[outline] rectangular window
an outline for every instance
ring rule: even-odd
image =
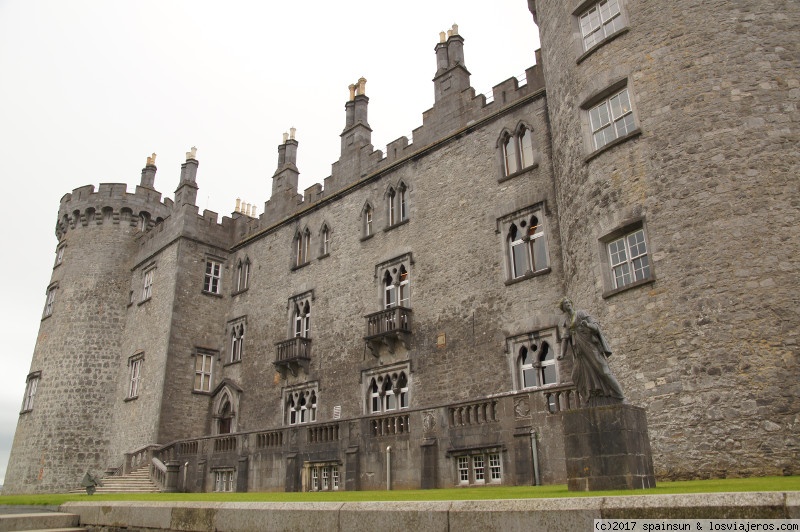
[[[331,468],[332,480],[332,489],[334,490],[338,490],[339,488],[339,470],[337,466],[332,466]]]
[[[40,373],[28,375],[23,403],[22,412],[26,412],[32,410],[34,406],[34,401],[40,378]]]
[[[61,245],[57,248],[56,252],[56,256],[55,265],[56,266],[60,265],[63,261],[64,252],[66,245]]]
[[[56,291],[56,287],[52,287],[47,290],[46,302],[43,314],[45,318],[52,315]]]
[[[477,455],[472,457],[473,473],[473,478],[476,483],[481,483],[485,482],[485,474],[484,459],[483,455]]]
[[[210,392],[211,388],[212,376],[213,355],[209,353],[198,352],[195,356],[195,373],[194,390],[202,392]]]
[[[500,482],[502,479],[501,465],[500,454],[494,453],[489,455],[490,477],[491,482]]]
[[[140,355],[136,355],[129,359],[130,375],[128,399],[138,397],[141,378],[141,370],[143,361],[143,357]]]
[[[635,129],[635,124],[628,89],[624,88],[609,98],[588,110],[593,142],[596,151],[616,139],[626,135]]]
[[[221,287],[221,263],[211,260],[206,260],[206,269],[203,290],[208,293],[219,294]]]
[[[587,51],[610,35],[622,28],[624,24],[620,9],[619,0],[602,0],[590,8],[579,17],[584,50]]]
[[[458,459],[458,464],[459,484],[469,484],[469,457],[465,456],[459,456]]]
[[[142,298],[143,301],[150,298],[152,294],[152,289],[154,274],[155,269],[151,269],[144,273],[143,283]]]
[[[620,288],[637,281],[649,278],[651,273],[645,238],[643,229],[639,229],[607,244],[613,283],[613,288]]]

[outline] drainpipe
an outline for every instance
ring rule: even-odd
[[[392,449],[391,446],[387,446],[386,451],[386,487],[387,491],[391,489],[391,453]]]
[[[534,472],[534,485],[541,485],[539,467],[538,453],[537,442],[537,436],[535,431],[531,430],[530,434],[531,442],[531,447],[533,464]]]

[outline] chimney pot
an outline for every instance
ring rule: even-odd
[[[442,43],[446,42],[446,32],[444,31],[442,31],[439,33],[440,43]]]
[[[290,129],[290,139],[294,140],[295,138],[296,128],[292,127]]]
[[[241,210],[241,199],[237,197],[235,207],[235,212],[240,212]]]
[[[186,159],[187,161],[196,159],[196,156],[197,148],[193,146],[188,153],[187,151],[186,154]]]
[[[289,134],[285,132],[283,134],[283,144],[284,142],[285,144],[289,137]]]

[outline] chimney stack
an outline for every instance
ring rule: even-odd
[[[196,199],[198,187],[196,183],[196,176],[199,163],[196,157],[197,147],[192,147],[190,151],[186,153],[186,162],[181,165],[180,181],[178,187],[175,192],[175,201],[174,208],[178,209],[184,204],[196,205]]]
[[[142,171],[141,176],[140,186],[152,189],[154,189],[154,181],[157,169],[155,165],[156,154],[154,152],[151,156],[147,157],[146,164]]]

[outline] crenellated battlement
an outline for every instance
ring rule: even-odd
[[[259,226],[266,227],[304,211],[312,205],[375,175],[404,159],[432,148],[469,128],[476,127],[515,108],[529,99],[543,94],[545,83],[541,63],[541,49],[535,52],[536,63],[525,71],[524,78],[511,77],[494,86],[489,95],[477,94],[469,84],[469,74],[464,65],[463,41],[455,25],[445,36],[444,31],[437,47],[437,73],[434,79],[436,97],[433,107],[422,113],[423,124],[412,131],[413,139],[403,136],[388,143],[385,153],[372,145],[367,113],[366,78],[360,78],[357,84],[350,85],[350,98],[345,106],[346,117],[340,158],[332,164],[332,174],[324,179],[324,186],[318,182],[306,188],[302,195],[298,193],[296,160],[298,145],[293,128],[290,138],[284,135],[284,143],[279,146],[278,169],[273,177],[273,191],[258,221],[248,223],[247,235],[256,232]]]
[[[137,186],[134,193],[128,193],[126,183],[101,183],[96,191],[94,185],[87,185],[75,189],[61,198],[56,227],[56,235],[59,239],[69,230],[81,226],[86,227],[93,224],[100,225],[105,223],[128,224],[133,227],[139,227],[146,231],[169,216],[173,208],[173,200],[168,198],[162,201],[160,192],[147,187]]]

